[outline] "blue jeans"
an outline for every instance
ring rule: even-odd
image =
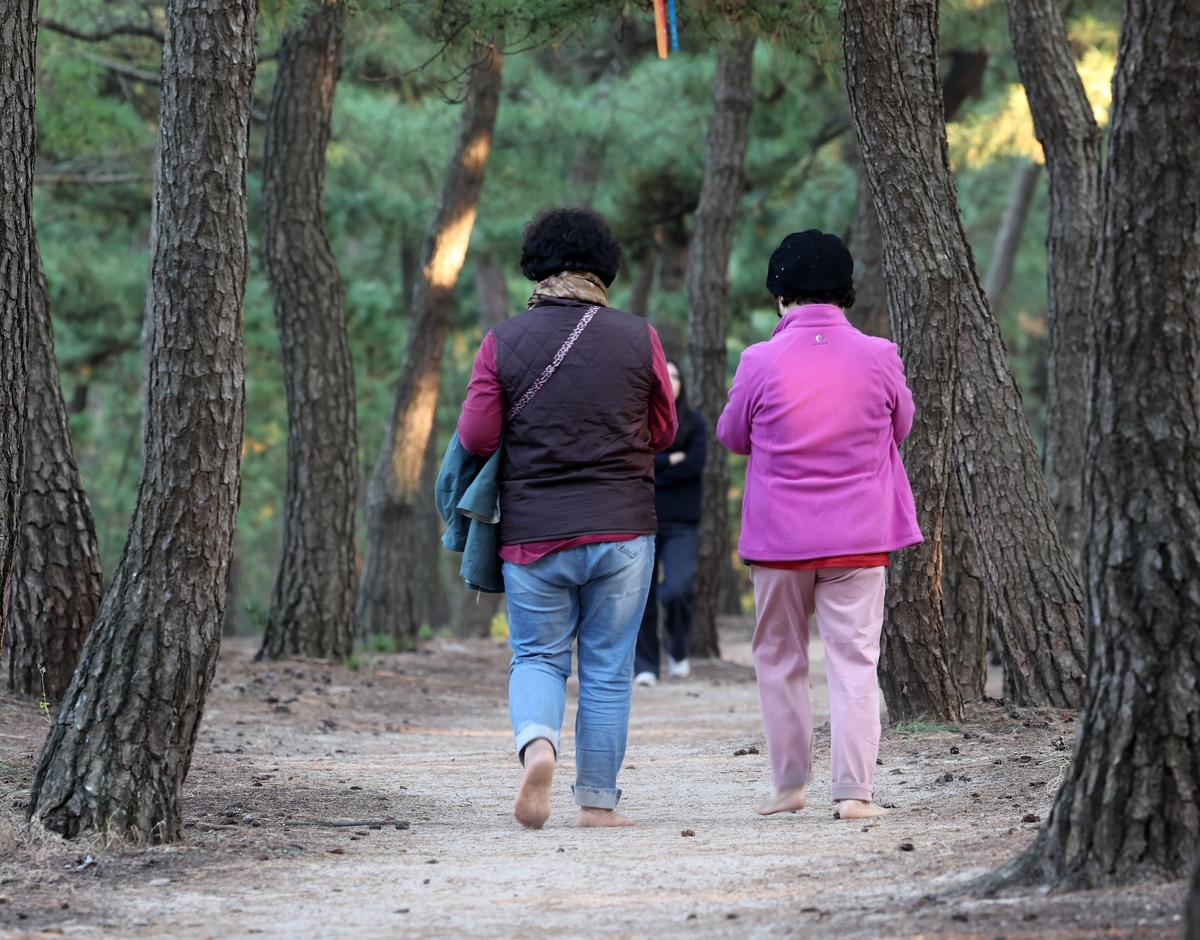
[[[613,809],[622,795],[615,782],[625,752],[630,708],[633,649],[652,573],[652,536],[641,536],[629,541],[586,544],[553,553],[527,565],[504,562],[503,571],[508,608],[510,645],[513,651],[509,690],[510,714],[518,756],[523,760],[525,746],[544,737],[559,754],[560,731],[564,716],[566,681],[571,672],[571,647],[578,639],[579,696],[576,723],[576,782],[573,789],[576,806]]]
[[[688,642],[694,607],[694,584],[698,531],[698,523],[660,522],[655,542],[655,569],[636,645],[634,674],[649,672],[658,676],[660,663],[658,601],[662,603],[664,627],[668,638],[670,658],[678,662],[688,657]],[[657,571],[661,564],[662,582],[658,584]]]

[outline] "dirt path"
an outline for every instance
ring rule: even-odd
[[[937,895],[1007,859],[1027,845],[1047,809],[1068,755],[1074,723],[1070,713],[979,707],[962,731],[885,732],[876,796],[896,808],[875,826],[834,821],[828,797],[828,732],[818,732],[817,774],[805,813],[761,819],[749,809],[770,788],[746,625],[734,622],[724,630],[725,662],[700,665],[689,680],[636,690],[620,807],[639,822],[628,830],[577,831],[570,799],[573,708],[569,710],[551,821],[541,832],[524,832],[509,815],[518,777],[506,715],[507,647],[487,641],[432,640],[420,654],[378,657],[358,671],[321,663],[254,664],[250,642],[235,641],[224,649],[186,790],[187,843],[152,849],[33,843],[20,827],[22,790],[46,726],[29,702],[0,699],[0,936],[161,937],[192,938],[277,937],[753,937],[1156,938],[1177,937],[1183,885],[1154,883],[1119,891],[946,900]],[[818,725],[829,716],[817,645],[814,690]],[[380,821],[380,828],[307,826],[312,821]]]

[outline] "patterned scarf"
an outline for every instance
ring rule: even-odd
[[[538,282],[526,307],[531,307],[537,302],[556,298],[561,299],[572,299],[605,307],[609,306],[606,288],[600,278],[593,274],[586,272],[565,271]]]

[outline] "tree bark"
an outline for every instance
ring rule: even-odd
[[[279,45],[278,71],[267,116],[261,204],[262,255],[278,328],[289,419],[287,476],[283,516],[283,547],[259,659],[279,659],[294,655],[341,658],[352,653],[354,640],[355,564],[355,514],[358,484],[355,385],[346,327],[343,283],[327,238],[323,198],[326,147],[339,68],[345,10],[342,2],[317,2],[298,29],[286,30]]]
[[[953,478],[948,483],[946,508],[943,523],[943,594],[948,643],[949,666],[963,703],[976,702],[984,695],[987,676],[987,655],[990,625],[985,585],[964,501],[957,479]]]
[[[0,36],[4,36],[4,54],[0,58],[0,641],[8,618],[10,593],[21,527],[25,456],[24,444],[28,374],[28,326],[32,286],[32,248],[34,240],[32,201],[36,141],[34,117],[36,81],[35,60],[38,7],[37,0],[0,0]]]
[[[951,467],[951,444],[958,359],[955,341],[963,308],[981,301],[958,206],[956,184],[949,165],[938,73],[938,0],[842,0],[841,20],[847,84],[860,152],[869,177],[882,232],[890,324],[902,356],[917,407],[916,421],[903,449],[925,543],[892,555],[879,675],[891,721],[922,717],[945,721],[960,720],[962,706],[951,671],[942,592],[942,533]]]
[[[627,312],[643,318],[647,318],[649,311],[649,302],[653,291],[655,270],[659,254],[658,249],[653,247],[647,250],[646,256],[638,263],[637,272],[634,278],[627,308]]]
[[[70,838],[103,832],[141,842],[170,842],[182,838],[181,794],[218,653],[239,493],[244,400],[242,317],[248,256],[245,179],[254,70],[256,4],[248,0],[169,0],[167,7],[150,266],[143,344],[143,465],[136,506],[123,555],[87,639],[80,662],[43,749],[31,790],[29,813],[49,829]]]
[[[69,684],[103,593],[103,576],[91,508],[75,460],[54,351],[53,336],[45,278],[35,236],[31,246],[33,269],[29,313],[29,381],[25,439],[25,488],[17,567],[13,582],[9,627],[4,639],[9,690],[28,695],[44,693],[47,701],[58,703]]]
[[[1085,449],[1088,372],[1087,330],[1091,309],[1100,216],[1101,134],[1076,69],[1060,8],[1056,0],[1007,0],[1009,27],[1016,59],[1033,119],[1035,132],[1043,147],[1048,174],[1050,212],[1047,242],[1048,297],[1047,406],[1043,468],[1065,546],[1076,567],[1080,569],[1084,537],[1082,480]]]
[[[1010,283],[1021,236],[1041,169],[1041,164],[1029,161],[1022,163],[1013,180],[1005,210],[998,228],[990,261],[983,283],[983,289],[995,316],[1002,311]]]
[[[848,247],[854,260],[853,277],[857,300],[846,314],[856,328],[869,335],[891,338],[891,329],[888,317],[887,287],[884,275],[883,256],[883,238],[868,175],[856,147],[854,161],[857,177],[855,214]]]
[[[442,356],[454,302],[453,291],[465,257],[486,167],[499,100],[503,59],[497,45],[484,51],[485,57],[470,77],[457,134],[433,216],[425,236],[410,325],[391,412],[378,459],[369,483],[366,511],[367,549],[355,616],[360,635],[388,635],[404,646],[412,646],[418,625],[412,621],[413,515],[419,492],[421,470],[435,415]]]
[[[1129,0],[1125,6],[1115,74],[1091,333],[1090,400],[1084,487],[1087,538],[1084,559],[1090,661],[1087,694],[1072,761],[1047,823],[1031,849],[1001,873],[1000,880],[1044,880],[1068,889],[1117,884],[1153,877],[1179,878],[1187,875],[1200,824],[1195,796],[1200,780],[1200,526],[1200,208],[1200,10],[1191,0]]]
[[[509,294],[507,281],[503,269],[497,265],[494,257],[489,254],[480,254],[475,258],[476,288],[481,336],[485,335],[493,328],[506,320],[509,316]]]
[[[412,621],[417,628],[423,625],[436,628],[449,620],[439,568],[441,550],[440,531],[441,520],[434,499],[434,489],[440,464],[435,427],[431,432],[429,443],[426,448],[421,471],[419,495],[414,507],[413,524]]]
[[[722,566],[728,563],[728,494],[730,475],[728,453],[715,437],[715,426],[728,397],[726,346],[729,262],[744,185],[744,165],[753,100],[752,67],[755,38],[740,28],[720,46],[714,83],[713,111],[707,133],[707,156],[685,279],[689,303],[687,347],[689,356],[691,405],[705,417],[708,437],[708,459],[702,476],[703,496],[698,538],[694,613],[690,643],[691,655],[697,658],[720,657],[716,618]]]

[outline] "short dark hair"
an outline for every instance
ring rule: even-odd
[[[853,306],[856,300],[856,292],[853,286],[846,288],[839,288],[825,292],[818,296],[790,297],[779,297],[785,308],[808,304],[832,304],[847,309]]]
[[[611,285],[620,266],[622,251],[611,224],[602,214],[591,209],[552,207],[541,212],[525,227],[520,269],[527,278],[536,282],[564,271],[588,272],[598,276],[607,287]]]

